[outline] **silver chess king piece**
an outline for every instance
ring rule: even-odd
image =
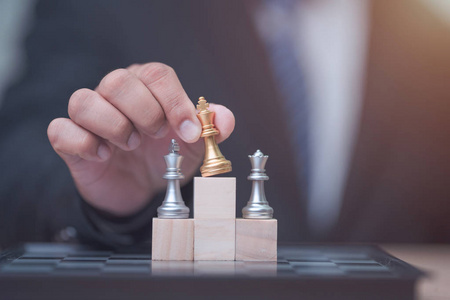
[[[158,218],[173,219],[184,219],[189,217],[189,209],[183,201],[180,189],[180,180],[184,179],[184,176],[181,172],[180,168],[183,157],[179,153],[180,148],[175,139],[172,139],[169,149],[169,154],[164,156],[167,167],[166,172],[163,177],[163,178],[168,180],[168,183],[165,198],[162,204],[157,210]]]
[[[248,155],[252,166],[251,173],[247,179],[253,181],[251,194],[250,199],[247,204],[242,210],[243,218],[250,219],[271,219],[273,216],[273,208],[270,207],[268,201],[266,200],[264,188],[264,182],[270,179],[265,173],[265,169],[264,168],[268,158],[268,155],[264,155],[259,149],[252,155]]]

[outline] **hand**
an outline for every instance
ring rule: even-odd
[[[191,178],[201,163],[204,149],[202,141],[197,143],[201,133],[201,125],[196,116],[195,108],[185,92],[174,70],[168,66],[160,63],[150,63],[143,65],[133,65],[125,69],[118,69],[105,76],[95,90],[81,89],[73,93],[68,104],[69,118],[55,118],[49,125],[47,133],[52,146],[68,166],[77,188],[84,199],[93,206],[118,216],[125,216],[133,214],[142,208],[160,191],[165,188],[166,182],[162,178],[166,168],[163,156],[167,154],[170,140],[177,137],[184,158],[182,169],[187,181]],[[230,110],[220,105],[209,105],[211,110],[216,112],[215,123],[221,134],[216,137],[218,142],[225,140],[234,129],[234,117]]]

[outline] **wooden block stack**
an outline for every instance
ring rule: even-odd
[[[231,177],[195,177],[194,183],[194,260],[235,260],[235,222],[236,200],[236,179]]]
[[[194,182],[194,219],[153,219],[152,256],[153,260],[169,261],[174,260],[191,260],[200,261],[204,260],[221,261],[241,260],[246,261],[277,261],[277,219],[236,219],[236,179],[232,177],[195,177]]]

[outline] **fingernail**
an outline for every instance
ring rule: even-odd
[[[180,131],[181,137],[187,142],[192,142],[198,139],[199,135],[200,137],[201,130],[200,126],[199,126],[195,124],[190,120],[186,120],[181,124],[179,129]]]
[[[110,151],[109,147],[103,144],[101,144],[98,148],[97,153],[98,157],[102,160],[106,160],[108,159],[110,155]]]
[[[133,131],[128,140],[127,144],[130,149],[134,149],[139,146],[140,142],[140,136],[138,132],[134,131]]]

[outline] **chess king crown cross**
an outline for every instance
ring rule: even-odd
[[[273,210],[266,199],[264,189],[264,181],[270,180],[265,171],[265,165],[269,157],[258,150],[252,155],[248,155],[251,165],[251,174],[247,177],[252,183],[252,191],[248,203],[242,210],[243,218],[235,218],[236,190],[236,182],[234,177],[209,177],[231,171],[231,162],[224,157],[216,143],[215,136],[219,134],[219,130],[214,126],[214,112],[209,110],[209,105],[204,97],[200,97],[197,105],[198,117],[201,123],[205,147],[205,155],[203,164],[200,169],[202,176],[194,178],[194,219],[189,219],[189,209],[184,203],[180,190],[180,180],[185,178],[181,172],[181,164],[184,157],[179,154],[180,148],[175,139],[171,140],[168,154],[164,157],[167,167],[166,172],[163,177],[168,181],[166,195],[162,205],[157,209],[158,217],[153,219],[152,251],[152,260],[239,260],[276,261],[277,249],[277,220],[273,218]]]

